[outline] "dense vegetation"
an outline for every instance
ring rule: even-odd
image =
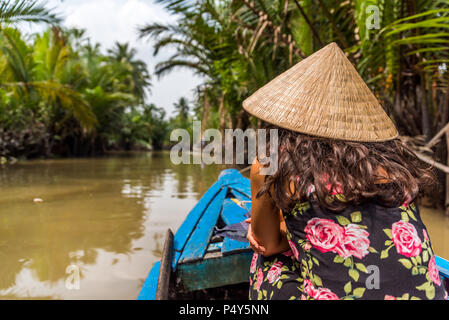
[[[241,109],[241,103],[248,95],[283,71],[331,41],[336,41],[346,52],[394,120],[403,135],[430,138],[449,121],[448,71],[445,64],[449,61],[449,1],[361,0],[301,0],[157,0],[180,19],[173,25],[150,23],[140,29],[140,37],[154,39],[155,55],[169,48],[176,50],[172,57],[158,64],[154,71],[157,76],[162,76],[178,68],[189,68],[205,79],[198,88],[193,116],[202,120],[205,127],[244,128],[258,123]],[[20,154],[15,145],[31,153],[47,155],[54,153],[64,155],[91,154],[111,147],[128,148],[138,145],[161,147],[171,126],[189,126],[189,108],[185,100],[178,102],[176,120],[164,121],[164,111],[149,103],[146,94],[150,85],[150,76],[146,64],[135,58],[135,51],[126,44],[117,44],[103,55],[98,45],[93,45],[80,30],[66,30],[56,27],[60,20],[36,1],[10,0],[1,2],[0,13],[0,128],[1,134],[0,153]],[[46,22],[53,26],[41,35],[22,35],[15,26],[19,21]],[[443,145],[438,156],[445,157]]]
[[[175,51],[171,58],[158,64],[154,73],[161,76],[179,68],[187,68],[204,77],[205,81],[198,89],[196,115],[207,126],[223,128],[228,127],[244,129],[249,126],[258,126],[258,120],[251,117],[241,109],[241,102],[258,88],[299,61],[334,40],[346,53],[397,125],[401,135],[410,137],[416,147],[420,147],[449,122],[449,73],[447,67],[449,60],[449,0],[226,0],[158,0],[166,9],[180,17],[176,24],[150,23],[140,29],[141,36],[156,41],[154,55],[168,48]],[[439,161],[447,163],[447,143],[441,143],[431,150]]]
[[[0,11],[0,156],[6,157],[65,156],[97,154],[113,148],[123,149],[155,147],[160,148],[165,135],[167,124],[164,118],[165,114],[163,110],[147,102],[147,95],[150,85],[150,76],[146,63],[135,58],[136,51],[127,44],[117,43],[103,54],[99,45],[91,43],[82,30],[68,30],[58,27],[59,19],[35,1],[1,1]],[[19,21],[44,22],[51,24],[48,30],[41,34],[27,35],[21,34],[16,25]]]
[[[446,64],[449,60],[449,0],[418,0],[414,1],[394,0],[318,0],[235,0],[231,1],[195,0],[158,0],[166,9],[180,17],[176,24],[170,25],[151,23],[139,29],[141,36],[156,40],[155,54],[169,47],[176,50],[172,57],[158,64],[154,73],[161,76],[177,68],[188,68],[205,77],[203,85],[198,88],[198,113],[210,126],[225,127],[244,127],[248,125],[249,115],[242,111],[241,103],[248,95],[283,71],[328,43],[335,41],[344,49],[363,77],[377,95],[387,111],[394,119],[402,134],[412,136],[424,135],[428,139],[449,121],[448,76]]]
[[[179,19],[173,25],[150,22],[139,30],[140,37],[154,41],[154,54],[170,49],[173,55],[156,66],[155,75],[162,76],[179,68],[188,68],[205,79],[197,91],[192,111],[183,99],[176,104],[176,116],[167,122],[163,110],[149,103],[146,96],[150,82],[150,76],[144,63],[135,59],[135,52],[125,44],[118,44],[104,54],[77,30],[65,30],[58,27],[58,18],[35,1],[10,0],[0,2],[0,155],[20,156],[47,155],[78,155],[91,154],[113,148],[127,149],[142,146],[162,147],[171,128],[189,126],[192,117],[202,120],[203,127],[230,128],[245,128],[259,125],[258,120],[251,117],[241,109],[241,102],[257,89],[299,61],[332,41],[338,42],[395,122],[402,135],[412,137],[414,142],[422,145],[449,122],[449,85],[447,64],[449,60],[449,0],[171,0],[156,0]],[[21,35],[14,25],[21,21],[50,23],[51,28],[42,35]],[[434,157],[445,164],[448,154],[445,142],[433,147]]]

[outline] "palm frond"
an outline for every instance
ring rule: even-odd
[[[51,24],[55,24],[60,22],[62,20],[50,10],[45,7],[45,2],[34,0],[3,0],[0,4],[0,24],[3,23],[8,24],[22,22],[43,22]]]

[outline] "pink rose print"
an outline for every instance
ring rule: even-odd
[[[354,256],[360,259],[366,256],[369,252],[368,250],[370,246],[369,233],[365,230],[354,224],[348,224],[345,228],[330,220],[325,219],[313,218],[308,223],[305,229],[308,239],[313,247],[324,253],[327,252],[334,252],[345,258],[352,256]],[[307,251],[309,248],[305,248]]]
[[[425,229],[423,229],[423,234],[425,241],[429,241],[429,238],[427,233]]]
[[[316,289],[313,285],[311,281],[306,279],[304,282],[304,287],[305,293],[309,295],[311,297],[317,300],[339,300],[339,297],[334,293],[330,290],[326,288],[320,288]]]
[[[281,273],[282,270],[281,270],[283,263],[279,261],[273,264],[273,265],[268,272],[267,277],[269,283],[277,282],[279,280]]]
[[[287,257],[289,257],[293,256],[293,254],[292,250],[289,250],[284,252],[281,254]]]
[[[332,188],[332,191],[331,188],[332,187],[331,183],[327,183],[326,186],[326,188],[331,192],[331,196],[332,195],[344,194],[343,193],[342,187],[340,183],[337,183],[335,188]],[[328,174],[324,174],[323,177],[323,181],[326,182],[329,180],[329,176]]]
[[[310,280],[306,279],[305,281],[304,279],[304,289],[305,293],[311,297],[315,297],[315,296],[317,293],[317,291],[314,286]]]
[[[311,185],[308,186],[310,187],[308,187],[306,192],[308,197],[313,193],[315,192],[315,187],[312,183]]]
[[[335,189],[334,187],[331,192],[331,195],[336,195],[343,194],[342,188],[340,184],[337,184]],[[329,184],[331,183],[327,184],[327,186],[326,186],[329,191],[331,188],[331,184]]]
[[[311,245],[309,242],[306,242],[304,246],[304,250],[309,251],[312,246]]]
[[[249,279],[250,286],[252,286],[253,282],[252,278],[250,276]]]
[[[429,261],[428,266],[428,273],[429,277],[435,284],[439,286],[441,285],[441,281],[439,275],[438,269],[437,269],[435,260],[435,256],[432,256]]]
[[[389,295],[385,295],[384,300],[398,300],[393,296]]]
[[[344,234],[344,228],[339,225],[332,220],[326,219],[312,218],[314,219],[309,220],[305,230],[306,235],[312,246],[324,253],[329,252],[339,252],[343,251],[339,247],[342,242]]]
[[[342,247],[343,251],[342,257],[346,258],[352,256],[356,257],[361,259],[369,253],[370,242],[368,238],[369,234],[367,231],[354,224],[350,224],[345,227],[343,243]]]
[[[301,300],[307,300],[306,296],[305,295],[301,295]]]
[[[422,250],[421,241],[414,226],[407,222],[401,220],[393,224],[391,229],[392,237],[393,242],[396,248],[398,253],[403,255],[407,257],[414,257],[420,254]]]
[[[297,261],[299,261],[299,253],[294,243],[290,240],[288,240],[289,245],[293,254]]]
[[[326,288],[319,288],[317,293],[315,297],[315,299],[320,300],[339,300],[339,297],[334,293],[330,290]]]
[[[256,284],[257,291],[259,291],[263,280],[263,273],[261,268],[259,268],[258,271],[257,275]]]
[[[255,253],[253,255],[251,264],[250,269],[250,273],[254,273],[255,272],[257,263],[258,255],[259,254]]]

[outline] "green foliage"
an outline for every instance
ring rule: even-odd
[[[297,44],[303,51],[307,56],[313,53],[313,37],[312,32],[309,26],[308,26],[304,17],[299,10],[295,10],[292,14],[291,22],[292,28],[292,34],[293,38]],[[307,16],[309,16],[311,12],[312,2],[311,0],[305,0],[299,1]]]
[[[0,154],[4,156],[24,157],[59,155],[85,155],[97,153],[113,148],[147,148],[151,145],[156,148],[161,148],[166,134],[165,130],[164,113],[154,106],[147,106],[144,101],[150,84],[150,78],[145,62],[135,59],[135,51],[126,44],[117,44],[106,54],[102,54],[98,45],[92,46],[81,30],[64,30],[58,27],[53,27],[42,34],[25,37],[16,29],[10,27],[1,29],[0,38]]]
[[[0,3],[0,24],[12,24],[20,22],[36,22],[57,23],[60,21],[59,17],[47,9],[45,7],[40,1],[32,0],[2,0]]]
[[[58,18],[36,1],[9,1],[0,4],[0,124],[3,131],[8,131],[8,141],[27,141],[29,135],[40,137],[47,149],[42,154],[83,154],[107,148],[151,144],[162,147],[151,135],[158,135],[167,143],[167,132],[172,128],[188,128],[192,119],[202,120],[204,126],[243,128],[262,125],[260,121],[249,116],[241,107],[243,100],[282,72],[328,43],[335,41],[341,46],[403,135],[431,137],[449,121],[449,85],[447,64],[449,60],[449,17],[448,0],[401,1],[397,0],[293,0],[157,0],[171,13],[176,15],[178,21],[168,24],[150,23],[140,28],[139,36],[153,40],[155,55],[168,51],[169,57],[156,65],[155,74],[159,77],[185,67],[204,78],[190,107],[182,101],[176,104],[177,114],[167,122],[164,113],[155,107],[149,108],[145,99],[149,89],[150,79],[145,64],[135,58],[135,50],[120,42],[103,55],[98,45],[92,45],[81,30],[62,30],[55,27],[29,41],[12,27],[14,23],[21,21],[57,23]],[[440,160],[446,160],[446,147],[442,145],[435,153]],[[11,132],[22,132],[12,139]]]
[[[241,110],[242,101],[253,92],[296,63],[330,42],[335,41],[343,48],[386,110],[394,119],[402,135],[425,135],[428,139],[449,121],[449,114],[445,99],[448,83],[447,79],[449,11],[447,0],[432,1],[366,0],[337,1],[333,0],[301,1],[269,0],[197,0],[193,1],[159,0],[169,12],[176,14],[179,19],[176,23],[168,25],[156,23],[148,24],[140,29],[140,37],[149,37],[155,41],[155,55],[168,48],[175,51],[171,57],[159,63],[155,71],[159,77],[179,68],[187,68],[204,77],[205,81],[198,89],[195,115],[205,123],[231,127],[242,127],[260,124],[257,120],[249,121],[248,115]]]

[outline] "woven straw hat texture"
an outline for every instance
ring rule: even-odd
[[[257,91],[243,102],[244,109],[251,114],[265,121],[283,128],[314,136],[342,140],[364,142],[380,142],[395,139],[398,135],[397,129],[380,104],[346,56],[336,43],[331,43],[300,62],[271,81]]]

